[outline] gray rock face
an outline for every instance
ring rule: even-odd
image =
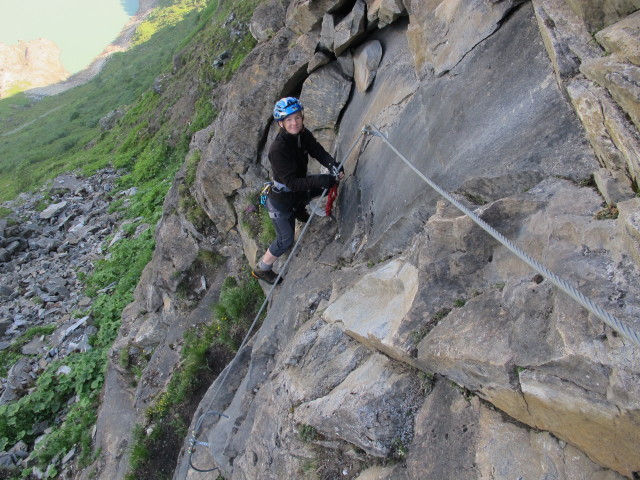
[[[359,46],[354,52],[354,77],[356,88],[361,92],[365,92],[373,82],[383,54],[381,45],[379,41],[372,41]]]
[[[357,0],[351,12],[335,26],[334,41],[334,51],[336,56],[340,56],[344,51],[362,36],[366,28],[366,5],[363,0]]]
[[[401,16],[406,14],[406,8],[401,0],[366,0],[367,8],[367,17],[369,25],[376,25],[377,23],[378,28],[383,28],[396,20]]]
[[[410,25],[408,32],[409,44],[415,61],[417,73],[423,78],[430,70],[437,76],[451,70],[471,49],[498,29],[501,20],[522,1],[518,0],[506,0],[495,2],[488,0],[475,0],[471,2],[449,2],[441,0],[432,0],[426,1],[412,0],[406,3],[409,11]]]
[[[640,67],[630,63],[622,62],[616,58],[604,57],[581,66],[581,71],[590,79],[607,89],[615,100],[631,118],[638,129],[640,125]]]
[[[300,97],[301,102],[305,105],[305,118],[306,126],[313,132],[317,139],[328,151],[332,150],[335,134],[335,129],[339,116],[347,102],[352,88],[352,82],[343,76],[340,68],[336,61],[316,71],[305,80]],[[330,96],[334,97],[332,103],[325,100]]]
[[[637,0],[568,0],[567,3],[580,17],[584,19],[594,32],[610,25],[640,8],[640,2]]]
[[[561,480],[634,478],[638,465],[638,349],[531,269],[435,193],[376,136],[361,137],[362,126],[373,123],[419,170],[514,242],[635,329],[639,329],[640,202],[629,188],[639,171],[637,126],[625,117],[636,108],[630,94],[623,98],[615,77],[633,65],[633,36],[611,30],[596,37],[612,53],[608,58],[577,11],[558,1],[393,2],[388,0],[347,3],[335,1],[290,2],[281,30],[263,35],[230,84],[214,91],[220,114],[212,125],[195,136],[191,153],[202,157],[192,190],[211,223],[206,233],[194,228],[178,206],[184,171],[177,175],[157,231],[158,247],[123,318],[123,329],[113,351],[138,345],[157,345],[152,369],[173,364],[178,356],[166,346],[186,316],[175,289],[202,248],[226,255],[226,265],[205,281],[207,289],[187,321],[202,322],[224,276],[257,252],[236,224],[241,201],[267,179],[265,153],[276,131],[270,113],[275,98],[298,93],[305,104],[305,122],[340,160],[355,141],[333,217],[317,218],[271,300],[265,322],[233,365],[226,383],[219,377],[206,396],[195,419],[211,406],[229,418],[208,418],[198,436],[211,447],[198,447],[196,458],[219,466],[227,479],[300,478],[312,467],[327,478],[396,479],[550,476]],[[127,390],[112,358],[99,425],[99,445],[108,452],[126,452],[127,425],[163,385]],[[377,42],[385,51],[374,67],[357,73],[363,50]],[[122,478],[126,469],[126,456],[108,459],[101,478]],[[618,218],[596,219],[604,203],[618,202]],[[183,452],[175,478],[196,478]],[[394,458],[399,464],[368,468],[379,457]]]
[[[397,161],[377,139],[368,139],[346,169],[351,176],[344,183],[339,208],[339,235],[329,225],[317,226],[305,259],[295,262],[257,338],[247,375],[227,411],[231,418],[209,428],[212,455],[231,478],[280,478],[300,471],[302,458],[314,456],[300,439],[300,428],[320,432],[315,445],[345,451],[344,441],[372,455],[387,455],[393,442],[363,418],[349,417],[351,411],[377,411],[386,420],[379,422],[409,446],[405,466],[365,470],[358,478],[423,478],[426,471],[436,478],[477,478],[497,473],[505,479],[523,472],[556,472],[557,478],[621,477],[594,464],[588,456],[626,475],[634,469],[634,455],[624,446],[637,444],[631,424],[635,408],[623,393],[635,372],[622,353],[630,348],[617,343],[595,319],[588,320],[584,313],[479,231],[473,223],[442,203],[407,171],[393,162]],[[465,201],[486,205],[479,210],[482,217],[551,263],[563,275],[581,274],[579,283],[589,286],[599,300],[629,321],[638,307],[634,300],[622,306],[608,299],[606,276],[626,248],[612,238],[638,239],[633,205],[621,202],[620,234],[610,234],[613,220],[593,222],[602,199],[592,190],[553,176],[584,180],[598,167],[575,114],[558,89],[556,78],[565,78],[550,68],[531,7],[524,6],[499,25],[515,4],[507,3],[482,8],[486,37],[455,40],[456,47],[437,60],[441,76],[415,78],[416,58],[409,55],[418,8],[410,9],[410,28],[395,24],[384,30],[385,55],[367,94],[355,89],[341,113],[338,153],[354,140],[359,126],[372,121],[424,171]],[[541,426],[578,448],[503,421],[500,415],[439,382],[414,418],[413,428],[398,427],[386,407],[399,399],[386,382],[369,381],[404,364],[439,373],[481,396],[508,414],[535,427]],[[307,301],[322,284],[322,261],[337,257],[351,259],[351,266],[332,272],[331,299],[320,307],[325,323],[305,322]],[[303,86],[303,95],[316,94],[309,111],[323,111],[334,86],[321,88],[310,78]],[[589,407],[603,400],[612,408],[602,415],[580,423],[571,404]],[[627,292],[638,272],[634,263],[618,263],[618,289]],[[608,344],[605,364],[584,338],[605,334]],[[612,455],[594,440],[596,431],[626,458],[622,463],[611,462]],[[443,5],[436,13],[456,24],[464,15]],[[352,339],[326,345],[329,334],[347,333]],[[359,343],[381,353],[364,356],[354,354]],[[364,264],[391,256],[395,259],[369,271]],[[558,379],[579,386],[560,393]],[[561,403],[544,402],[547,387]],[[599,187],[612,199],[617,185]],[[611,143],[620,130],[608,123]],[[556,410],[569,420],[551,419]],[[586,325],[575,333],[575,318]],[[342,343],[341,356],[329,353]],[[552,256],[547,250],[550,239],[555,239]],[[585,58],[593,54],[587,47],[580,51]],[[525,401],[534,409],[525,415]],[[623,434],[616,440],[612,428]],[[320,36],[327,47],[329,35]]]
[[[408,372],[394,371],[393,363],[384,355],[374,355],[361,366],[352,372],[329,394],[321,398],[299,405],[294,414],[294,422],[311,426],[326,436],[346,441],[369,454],[376,457],[386,457],[390,453],[394,440],[411,438],[412,434],[412,424],[396,414],[400,411],[412,411],[417,403],[419,390],[414,377]],[[375,390],[371,388],[371,378],[376,378],[380,388]]]
[[[259,42],[263,42],[273,37],[284,25],[284,15],[286,8],[285,2],[281,0],[270,0],[272,1],[262,3],[256,8],[252,17],[249,28],[252,35]]]
[[[319,25],[326,12],[331,12],[340,9],[347,3],[346,0],[293,0],[289,5],[286,15],[286,26],[299,35],[305,34],[312,30]]]
[[[636,65],[640,65],[640,12],[635,12],[609,27],[598,32],[595,36],[599,43],[610,53],[620,55],[626,60]]]

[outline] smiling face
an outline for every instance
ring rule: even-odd
[[[293,135],[297,135],[302,131],[303,127],[303,116],[301,112],[297,112],[291,115],[290,115],[283,120],[279,122],[280,127],[284,129],[288,133]]]

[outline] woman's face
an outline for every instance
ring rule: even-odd
[[[285,118],[283,121],[279,122],[280,126],[287,132],[294,135],[300,133],[303,128],[303,116],[301,112],[297,112]]]

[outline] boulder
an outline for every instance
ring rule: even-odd
[[[640,66],[640,11],[634,13],[614,24],[596,33],[595,37],[598,41],[609,53],[619,55],[627,61]]]
[[[11,325],[12,324],[11,320],[4,318],[0,318],[0,336],[4,336],[4,335]]]
[[[356,88],[361,92],[365,92],[373,82],[379,65],[382,58],[382,47],[379,41],[375,40],[363,44],[355,49],[353,54],[354,64],[354,77]]]
[[[171,76],[170,74],[161,74],[155,78],[153,84],[152,88],[154,93],[161,95],[164,93],[169,83]],[[177,55],[174,59],[179,57]]]
[[[46,220],[50,219],[54,217],[64,210],[68,203],[67,201],[61,201],[61,202],[49,205],[46,209],[41,212],[39,216],[41,220]]]
[[[284,21],[286,8],[286,4],[281,0],[271,0],[259,4],[255,9],[249,24],[249,30],[254,38],[259,42],[263,42],[268,40],[274,36],[280,29],[284,27]]]
[[[599,191],[603,196],[607,205],[614,205],[625,200],[635,197],[635,193],[632,187],[632,183],[628,176],[622,171],[618,170],[600,169],[594,172],[594,180]]]
[[[397,337],[402,321],[412,305],[418,290],[418,270],[410,263],[397,259],[389,262],[366,274],[354,285],[343,292],[323,313],[323,318],[329,322],[339,324],[343,331],[368,347],[382,351],[397,358],[398,353],[393,346],[393,339]]]
[[[80,180],[76,177],[72,175],[61,175],[52,181],[50,186],[49,191],[52,195],[63,195],[69,193],[75,193],[82,185]]]
[[[286,14],[286,26],[298,35],[302,35],[307,33],[320,25],[325,14],[338,10],[346,4],[346,0],[293,0],[289,5]]]
[[[332,59],[331,57],[322,51],[316,51],[312,59],[309,63],[307,71],[311,73],[319,68],[324,65],[328,64]]]
[[[353,79],[354,75],[354,65],[353,56],[350,50],[348,50],[336,59],[340,67],[343,75],[348,78]]]
[[[35,382],[35,378],[31,374],[32,370],[31,359],[27,357],[21,357],[11,368],[8,373],[4,391],[0,397],[0,405],[11,403],[23,396],[28,388]]]
[[[334,48],[335,30],[335,20],[334,15],[328,13],[323,16],[321,27],[321,31],[320,40],[318,44],[318,48],[325,51],[329,52],[333,52]]]
[[[9,298],[14,294],[14,290],[11,288],[5,285],[0,285],[0,299],[5,300]]]
[[[396,415],[398,411],[409,412],[415,409],[416,403],[420,397],[418,386],[413,375],[405,370],[394,368],[393,362],[383,355],[374,354],[361,366],[349,374],[340,385],[333,389],[329,395],[302,404],[295,409],[294,421],[299,424],[311,426],[327,438],[339,438],[348,442],[363,450],[368,454],[377,457],[387,457],[395,441],[405,442],[413,436],[413,428],[407,417]],[[372,378],[377,382],[371,383]]]
[[[626,16],[632,13],[640,8],[640,0],[567,0],[567,4],[589,25],[592,32],[596,32],[615,23]]]
[[[301,101],[305,107],[305,126],[313,132],[319,142],[330,152],[335,138],[335,128],[341,112],[348,100],[352,85],[351,81],[343,76],[340,68],[335,61],[313,72],[304,82],[300,96]]]
[[[365,33],[366,27],[366,5],[363,0],[357,0],[351,12],[335,26],[334,41],[334,52],[336,56],[339,56]]]
[[[383,28],[392,23],[400,17],[407,14],[405,4],[400,0],[365,0],[367,7],[367,20],[369,25],[377,25],[378,28]]]
[[[119,108],[108,113],[99,119],[98,123],[102,131],[106,131],[111,130],[116,124],[119,119],[123,117],[125,112]],[[154,90],[157,88],[154,82]]]
[[[607,89],[615,100],[630,117],[637,128],[640,128],[640,66],[624,62],[622,59],[614,55],[615,56],[605,57],[582,64],[581,71],[589,78]]]
[[[636,183],[640,177],[640,137],[634,125],[629,121],[604,88],[600,87],[585,79],[577,79],[567,84],[567,93],[585,129],[586,134],[601,164],[605,167],[612,170],[627,170]]]

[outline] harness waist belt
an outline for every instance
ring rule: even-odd
[[[292,190],[290,189],[285,185],[281,183],[274,180],[273,183],[274,189],[278,192],[292,192]]]

